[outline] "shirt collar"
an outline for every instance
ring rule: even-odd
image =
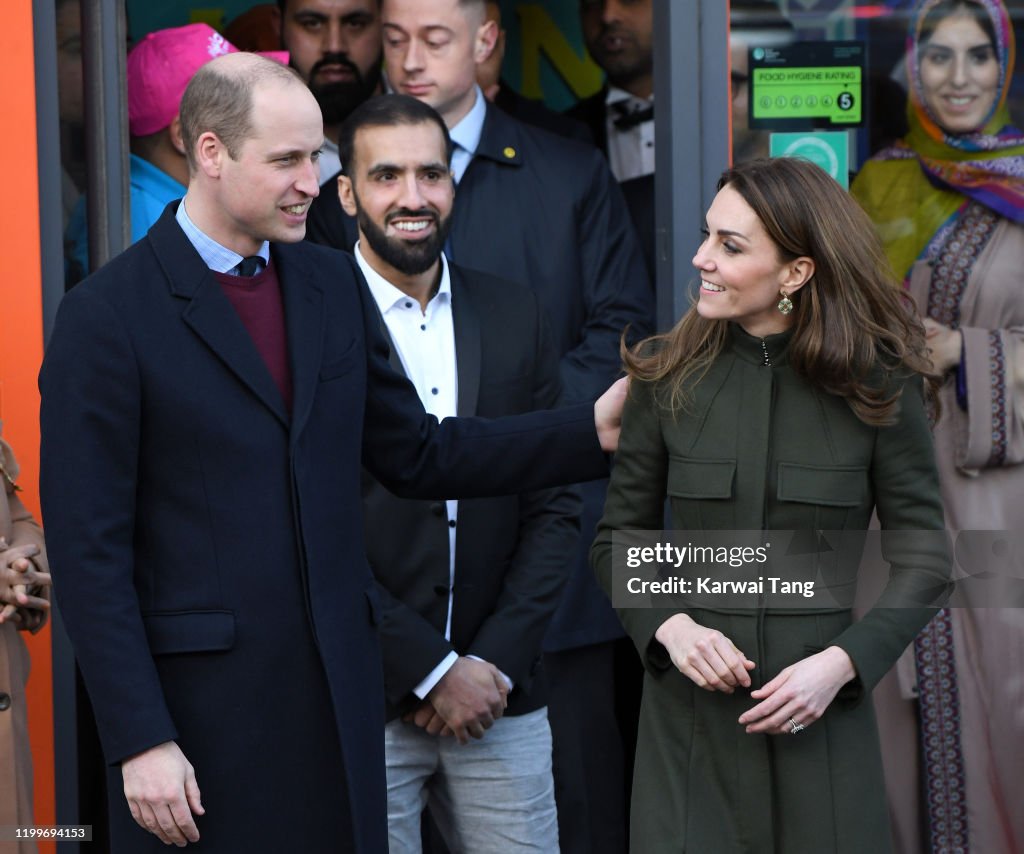
[[[479,86],[474,87],[475,100],[472,108],[450,131],[450,136],[453,142],[471,155],[475,154],[481,138],[486,112],[486,100]]]
[[[605,101],[608,106],[624,102],[633,102],[639,106],[646,106],[654,101],[653,93],[649,99],[640,98],[624,90],[614,86],[609,85]]]
[[[409,296],[384,278],[367,262],[360,249],[360,241],[354,246],[354,253],[357,263],[365,278],[372,295],[381,313],[385,315],[399,303],[411,300]],[[437,291],[432,299],[438,299],[449,302],[451,298],[450,274],[446,258],[443,251],[440,256],[441,264],[441,280]]]
[[[190,218],[186,210],[186,199],[179,203],[175,217],[187,237],[208,267],[214,272],[227,273],[239,264],[244,256],[226,247],[214,240],[199,229]],[[265,264],[269,264],[270,250],[269,240],[264,242],[255,254],[262,258]]]

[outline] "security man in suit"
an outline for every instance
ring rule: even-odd
[[[579,537],[579,498],[571,488],[551,489],[498,498],[429,502],[396,498],[369,474],[363,477],[367,556],[381,587],[381,632],[389,722],[385,728],[390,852],[419,852],[421,809],[425,800],[451,851],[494,852],[556,851],[558,842],[551,760],[551,739],[539,662],[544,634],[557,605]],[[447,262],[442,252],[453,205],[449,133],[440,116],[427,105],[406,95],[385,95],[357,107],[341,129],[339,144],[345,169],[338,182],[342,205],[359,223],[360,239],[354,250],[390,338],[392,364],[412,380],[427,411],[441,419],[457,414],[495,417],[557,405],[560,386],[557,355],[533,291]]]
[[[411,384],[389,366],[376,308],[351,257],[301,242],[309,206],[319,189],[317,158],[323,139],[322,116],[314,98],[292,69],[239,52],[213,60],[196,74],[182,99],[181,116],[191,172],[188,191],[140,241],[68,294],[61,305],[41,373],[41,487],[56,593],[93,705],[110,772],[111,808],[113,853],[163,851],[170,842],[225,854],[278,851],[377,853],[386,849],[382,673],[376,630],[380,599],[365,557],[360,488],[363,465],[395,493],[425,498],[518,492],[607,473],[593,424],[611,448],[618,425],[604,403],[502,420],[434,419],[425,413]]]

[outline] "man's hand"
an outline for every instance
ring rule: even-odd
[[[595,425],[601,448],[606,452],[610,453],[617,450],[621,425],[622,411],[628,391],[628,377],[622,377],[614,382],[597,400],[594,407],[595,417]]]
[[[470,737],[481,738],[497,719],[501,717],[507,704],[508,687],[500,672],[493,664],[461,656],[427,695],[428,701],[413,715],[413,722],[425,728],[428,733],[438,736],[447,727],[461,744],[467,744]]]
[[[125,796],[134,819],[140,826],[156,835],[165,843],[183,847],[189,842],[196,842],[201,838],[191,814],[202,815],[206,812],[201,804],[200,793],[193,768],[175,742],[168,741],[121,762]]]
[[[39,571],[31,559],[39,553],[39,546],[30,544],[8,548],[4,543],[0,552],[0,603],[4,604],[0,612],[0,624],[9,620],[22,623],[22,628],[29,628],[41,622],[50,604],[44,596],[31,595],[30,591],[37,593],[50,585],[50,575]]]

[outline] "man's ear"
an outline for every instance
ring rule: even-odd
[[[171,144],[176,151],[183,156],[187,155],[182,135],[180,113],[172,121],[169,127],[169,136]]]
[[[196,158],[198,170],[213,178],[219,178],[223,167],[224,160],[229,156],[225,147],[213,131],[205,131],[198,139],[196,143]]]
[[[486,20],[478,29],[476,33],[474,47],[474,61],[478,64],[487,60],[491,55],[495,48],[498,38],[498,34],[499,28],[496,22],[492,20]]]
[[[815,262],[809,256],[801,256],[785,266],[780,286],[790,295],[800,289],[813,277],[815,270]]]
[[[346,214],[350,216],[356,216],[357,211],[355,199],[355,194],[351,178],[346,175],[342,174],[338,176],[338,192],[341,205]]]

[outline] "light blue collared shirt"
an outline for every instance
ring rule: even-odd
[[[237,265],[243,260],[243,256],[215,241],[199,229],[190,218],[186,210],[185,199],[177,207],[176,219],[186,236],[209,268],[215,272],[238,275]],[[263,259],[265,265],[269,263],[269,241],[264,241],[256,254]]]
[[[476,99],[472,108],[450,131],[450,136],[455,146],[452,158],[452,170],[457,184],[461,180],[478,147],[481,138],[487,107],[487,103],[479,86],[474,87]]]

